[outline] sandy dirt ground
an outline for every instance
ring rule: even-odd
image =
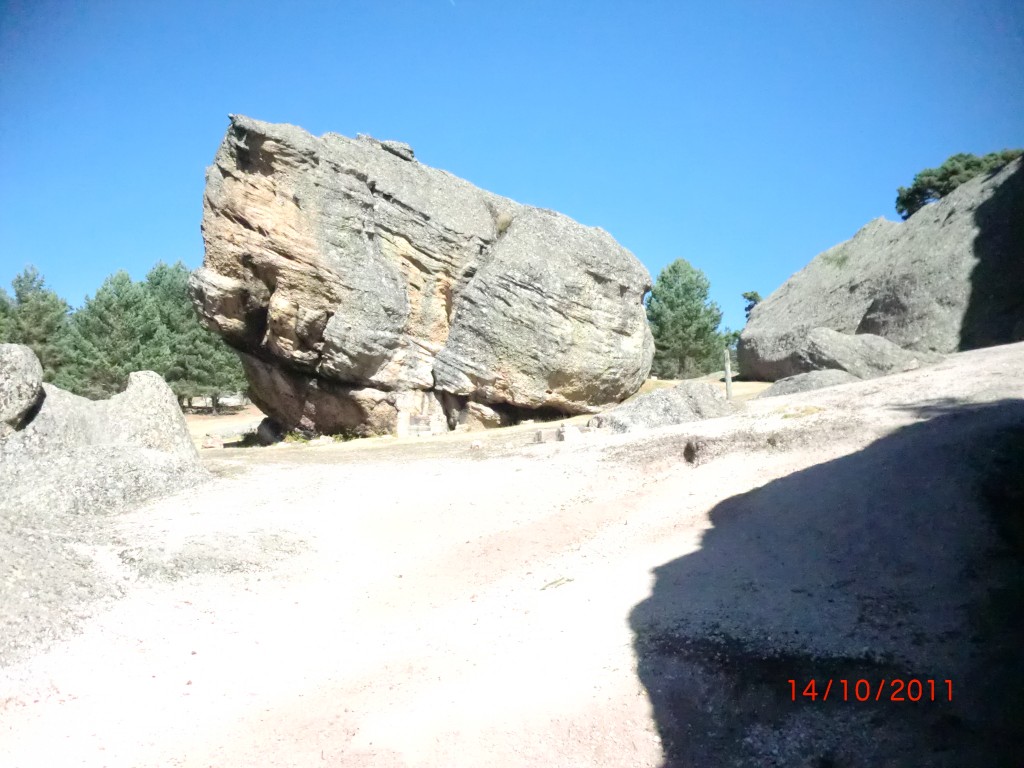
[[[926,370],[800,395],[749,401],[737,416],[629,435],[586,434],[576,442],[533,443],[531,427],[428,438],[204,451],[211,482],[110,518],[105,536],[79,546],[122,595],[85,609],[78,633],[0,669],[0,765],[16,768],[63,766],[332,766],[346,767],[556,766],[916,766],[1011,765],[1016,730],[1003,721],[1016,679],[995,663],[1012,643],[992,601],[1017,576],[977,489],[987,473],[984,448],[1024,424],[1024,344],[957,355]],[[791,697],[789,680],[868,679],[886,695],[862,702]],[[890,703],[889,680],[940,680],[938,701]]]
[[[207,439],[212,437],[224,441],[234,440],[257,428],[265,415],[255,406],[250,404],[231,412],[219,415],[205,414],[186,414],[186,421],[190,434],[197,446],[201,446]]]

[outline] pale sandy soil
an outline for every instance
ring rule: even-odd
[[[256,429],[265,415],[255,406],[250,404],[238,410],[218,415],[206,414],[186,414],[186,421],[190,434],[197,446],[201,446],[208,437],[214,437],[224,440],[236,439],[248,432]]]
[[[997,686],[986,655],[1002,636],[968,644],[976,612],[1006,575],[986,559],[998,542],[972,484],[980,466],[970,463],[994,433],[1024,424],[1024,344],[960,355],[930,369],[803,395],[750,401],[741,415],[629,436],[587,434],[580,442],[533,444],[531,427],[471,435],[203,452],[215,480],[111,519],[106,543],[81,545],[125,594],[95,611],[75,636],[0,670],[0,766],[65,766],[395,766],[830,766],[965,765],[982,755],[1002,759],[1014,745],[991,709]],[[787,679],[831,676],[953,678],[955,701],[914,705],[790,702]]]

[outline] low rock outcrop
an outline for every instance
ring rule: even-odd
[[[43,382],[39,401],[29,413],[30,418],[0,440],[0,513],[9,525],[14,516],[30,522],[34,514],[91,513],[107,512],[202,480],[206,476],[173,393],[160,376],[152,372],[131,373],[127,390],[104,401],[90,401]],[[30,366],[20,375],[5,366],[0,378],[29,390],[34,379]]]
[[[448,423],[499,423],[529,412],[587,413],[630,396],[647,377],[654,348],[641,300],[651,282],[643,266],[604,231],[585,227],[560,214],[521,205],[417,162],[408,145],[329,134],[317,138],[294,126],[268,124],[236,115],[207,175],[203,227],[207,257],[190,284],[203,321],[241,353],[253,401],[284,428],[374,435],[396,431],[404,419],[417,418]],[[467,411],[473,402],[502,413],[488,420]]]
[[[777,380],[769,387],[757,395],[756,398],[764,398],[804,392],[861,381],[858,377],[843,370],[830,369],[812,371]]]
[[[619,433],[667,426],[730,415],[736,410],[713,385],[705,382],[683,382],[673,387],[656,390],[636,397],[625,403],[590,419],[588,426],[607,429]]]
[[[815,328],[807,331],[800,330],[774,339],[772,344],[764,344],[758,347],[759,355],[756,365],[745,370],[747,376],[772,381],[812,371],[835,370],[848,372],[861,380],[915,369],[941,359],[936,353],[908,351],[881,337],[871,334],[845,334],[826,328]]]
[[[754,309],[739,341],[738,354],[741,373],[750,378],[773,380],[815,368],[790,366],[812,330],[823,327],[845,334],[873,334],[909,351],[945,353],[1024,340],[1024,163],[1019,159],[995,173],[983,175],[965,183],[937,203],[925,207],[901,224],[880,218],[868,224],[850,240],[825,251]]]

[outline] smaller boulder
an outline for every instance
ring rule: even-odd
[[[809,372],[788,377],[777,381],[758,395],[757,398],[773,397],[803,392],[860,381],[861,379],[848,372],[834,369],[828,369]]]
[[[799,362],[798,366],[804,371],[835,369],[845,371],[861,379],[866,379],[915,369],[942,358],[932,353],[908,351],[882,337],[871,334],[844,334],[828,328],[815,328],[809,332],[804,342],[795,353]]]
[[[29,347],[15,344],[0,344],[0,437],[23,426],[25,419],[40,402],[43,395],[42,382],[43,372],[40,362]]]
[[[588,426],[608,429],[620,433],[642,429],[669,426],[694,421],[730,415],[734,412],[734,408],[717,388],[707,382],[684,382],[674,387],[660,390],[637,396],[623,404],[591,419]]]

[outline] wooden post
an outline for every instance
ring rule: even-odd
[[[727,347],[724,351],[724,365],[726,389],[726,394],[727,400],[731,400],[732,396],[732,385],[731,364],[730,351]]]

